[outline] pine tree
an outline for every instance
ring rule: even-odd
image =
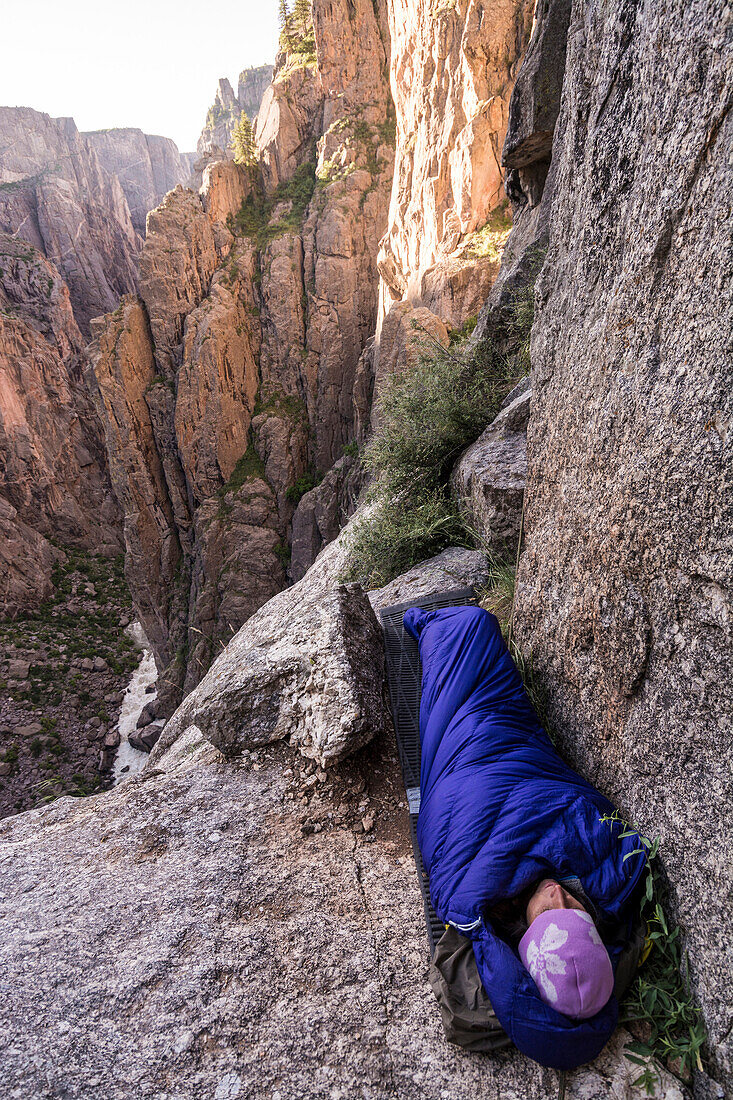
[[[293,15],[297,32],[301,39],[305,39],[308,35],[312,24],[312,17],[310,0],[295,0]]]
[[[234,150],[235,163],[250,168],[255,166],[257,159],[256,147],[251,122],[245,111],[242,111],[239,118],[232,131],[231,144]]]
[[[280,42],[281,46],[288,52],[292,51],[295,45],[291,31],[291,20],[292,14],[289,9],[288,4],[288,0],[279,0],[279,12]]]

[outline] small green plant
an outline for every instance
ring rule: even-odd
[[[34,786],[42,803],[49,803],[60,797],[63,792],[63,781],[59,775],[52,775],[41,780]]]
[[[265,413],[287,418],[295,422],[307,422],[307,412],[305,404],[300,397],[288,394],[282,389],[271,387],[265,390],[258,391],[253,412],[253,417]]]
[[[487,259],[493,263],[499,263],[508,237],[512,227],[512,219],[508,200],[504,200],[491,212],[485,225],[472,233],[464,245],[461,256],[465,259]]]
[[[389,116],[383,123],[379,124],[377,128],[380,139],[382,143],[390,146],[394,146],[396,142],[396,118],[392,112]]]
[[[281,541],[274,547],[273,551],[285,570],[289,566],[291,558],[291,549],[286,543]]]
[[[223,497],[230,493],[237,493],[248,480],[258,478],[265,479],[265,465],[251,442],[247,449],[238,461],[228,481],[219,491],[219,496]]]
[[[353,457],[358,457],[359,453],[359,446],[356,441],[352,441],[344,445],[341,455]]]
[[[702,1070],[701,1052],[706,1040],[704,1023],[693,1001],[689,984],[689,963],[680,943],[680,929],[669,921],[665,909],[668,892],[658,858],[660,839],[650,840],[621,819],[618,812],[601,818],[601,822],[620,823],[623,827],[618,839],[638,835],[641,845],[623,858],[645,852],[648,860],[640,913],[647,923],[647,955],[621,1005],[621,1020],[633,1029],[638,1028],[646,1037],[627,1043],[624,1056],[643,1070],[633,1083],[644,1088],[652,1096],[659,1077],[650,1060],[656,1059],[665,1063],[670,1071],[689,1082],[693,1067]]]
[[[449,347],[453,348],[464,343],[472,334],[476,327],[478,319],[477,315],[473,315],[465,320],[459,328],[452,329],[449,334]]]
[[[260,184],[248,194],[238,212],[229,224],[233,232],[253,240],[261,251],[269,242],[288,233],[296,232],[301,228],[304,217],[316,186],[316,176],[313,162],[309,161],[298,168],[290,179],[280,184],[271,195],[266,195]],[[290,207],[275,222],[271,221],[274,210],[284,203]]]

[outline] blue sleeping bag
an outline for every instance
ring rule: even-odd
[[[641,846],[637,833],[621,838],[622,824],[599,820],[615,811],[613,805],[558,756],[530,704],[519,673],[505,645],[497,619],[483,609],[468,606],[433,610],[409,609],[404,616],[404,626],[418,642],[423,674],[420,716],[421,748],[421,799],[417,835],[430,883],[431,898],[438,917],[472,939],[481,980],[501,1025],[518,1048],[543,1065],[568,1070],[589,1061],[599,1053],[617,1024],[618,1006],[614,996],[596,1016],[576,1022],[546,1005],[515,951],[493,930],[487,908],[515,896],[537,879],[578,877],[601,918],[630,930],[646,860],[644,853],[628,855]],[[615,969],[623,943],[607,944]]]

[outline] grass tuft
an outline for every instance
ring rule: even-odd
[[[648,1095],[654,1095],[660,1078],[651,1061],[655,1059],[664,1063],[670,1071],[689,1084],[693,1068],[703,1069],[701,1051],[706,1041],[705,1026],[693,1000],[689,983],[689,963],[682,949],[679,929],[667,917],[668,887],[658,858],[660,839],[651,840],[622,820],[618,811],[601,819],[602,822],[623,824],[619,839],[632,833],[639,836],[642,847],[629,854],[645,852],[647,859],[647,873],[641,903],[641,914],[648,924],[645,951],[638,974],[622,1002],[620,1021],[644,1037],[635,1039],[624,1047],[625,1057],[643,1070],[633,1084],[644,1088]]]
[[[381,587],[419,561],[426,559],[453,545],[471,545],[465,525],[445,490],[436,489],[409,494],[402,494],[392,499],[377,499],[367,517],[355,524],[349,547],[349,564],[342,577],[344,581],[356,580],[367,590]]]
[[[229,493],[237,493],[249,479],[265,479],[265,465],[251,442],[247,449],[237,462],[228,482],[218,491],[221,499]]]

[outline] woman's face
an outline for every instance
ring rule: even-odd
[[[551,909],[573,909],[586,911],[583,905],[578,901],[556,881],[549,878],[542,879],[527,904],[526,916],[528,927],[542,913]]]

